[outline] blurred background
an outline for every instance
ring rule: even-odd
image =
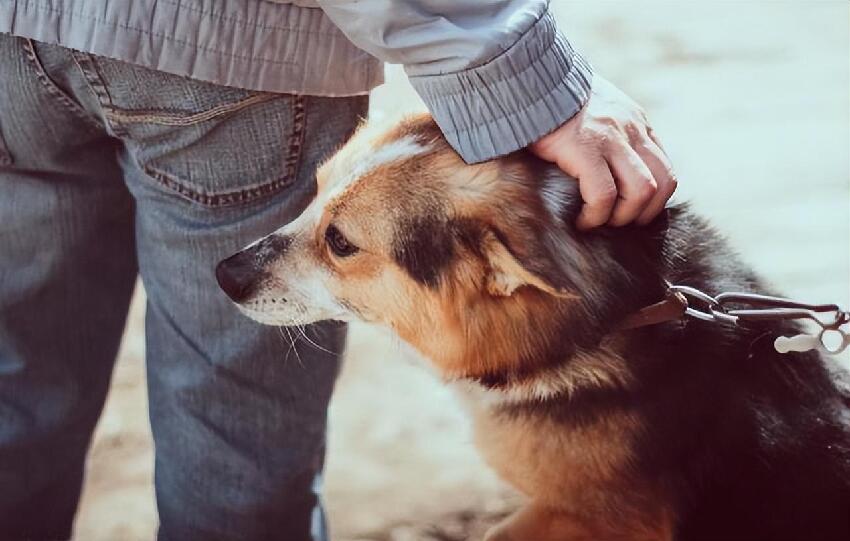
[[[552,0],[553,8],[571,42],[606,76],[645,107],[678,172],[680,186],[676,199],[689,201],[727,235],[743,257],[784,294],[806,300],[850,305],[850,4],[846,0],[748,1]],[[470,442],[468,426],[453,396],[413,362],[404,346],[371,328],[352,327],[346,361],[331,408],[325,494],[334,539],[385,541],[476,539],[488,523],[511,511],[517,498],[480,463]],[[86,481],[74,539],[81,541],[152,541],[157,523],[152,485],[152,453],[144,380],[143,291],[138,288],[107,406],[90,453]],[[400,69],[388,68],[388,83],[373,92],[372,116],[423,109]],[[850,367],[850,356],[847,351],[839,361]]]

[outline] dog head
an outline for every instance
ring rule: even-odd
[[[386,128],[364,125],[340,151],[317,170],[318,195],[297,219],[220,263],[216,271],[220,285],[245,314],[262,323],[277,325],[305,324],[325,319],[358,320],[387,325],[451,374],[489,373],[497,366],[539,356],[538,348],[549,347],[563,330],[554,326],[578,299],[592,291],[587,250],[579,249],[571,226],[581,202],[574,182],[554,168],[523,152],[482,164],[466,165],[446,143],[432,119],[423,115]]]

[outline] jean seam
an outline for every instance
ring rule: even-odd
[[[144,123],[168,126],[187,126],[206,121],[238,111],[244,108],[280,97],[278,94],[263,93],[252,95],[244,99],[220,105],[198,113],[184,114],[173,112],[148,110],[131,110],[119,108],[109,105],[104,108],[106,116],[111,120],[121,124],[134,123]]]
[[[223,192],[212,192],[204,193],[190,187],[176,176],[160,170],[152,166],[139,164],[148,177],[172,191],[192,201],[208,207],[220,207],[252,202],[258,199],[276,194],[280,190],[293,184],[297,176],[305,137],[306,117],[305,97],[301,95],[293,95],[291,102],[292,126],[288,140],[287,151],[284,160],[284,171],[282,175],[270,181],[255,185],[249,188]]]
[[[80,105],[54,82],[47,73],[37,54],[32,40],[28,39],[24,39],[23,50],[24,48],[26,58],[29,60],[37,78],[50,96],[66,110],[87,123],[89,128],[94,128],[98,133],[106,127]]]
[[[99,103],[104,116],[105,127],[109,129],[117,137],[122,137],[127,135],[121,126],[111,122],[106,112],[115,109],[111,96],[103,79],[98,69],[97,65],[93,56],[87,53],[75,50],[70,50],[74,62],[84,78],[89,88]]]
[[[159,184],[193,201],[209,207],[216,207],[234,205],[249,202],[262,197],[274,194],[291,183],[291,178],[285,174],[271,181],[256,185],[249,188],[224,192],[213,192],[205,193],[191,188],[177,177],[150,166],[141,166],[145,173]]]

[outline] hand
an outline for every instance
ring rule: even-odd
[[[625,94],[599,75],[594,75],[590,99],[573,118],[529,147],[532,152],[543,159],[555,163],[566,173],[578,179],[580,192],[585,203],[580,212],[577,222],[578,228],[587,229],[606,224],[620,226],[634,222],[644,225],[658,215],[676,188],[677,182],[670,163],[641,108]]]

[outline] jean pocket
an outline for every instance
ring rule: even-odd
[[[5,142],[3,134],[3,127],[0,123],[0,167],[7,167],[12,165],[13,163],[12,157]]]
[[[288,187],[297,178],[305,126],[304,97],[254,92],[211,84],[107,59],[88,57],[97,75],[93,88],[101,97],[106,118],[114,132],[123,139],[132,156],[151,179],[186,198],[206,206],[237,205],[273,195]]]

